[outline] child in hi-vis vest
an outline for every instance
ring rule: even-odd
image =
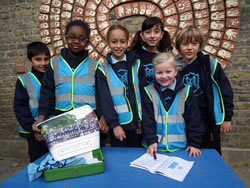
[[[93,110],[96,110],[95,93],[95,75],[98,65],[97,61],[89,58],[86,48],[88,44],[90,35],[90,30],[88,24],[81,20],[73,20],[66,25],[65,34],[65,40],[67,44],[68,48],[61,49],[61,55],[53,57],[51,61],[47,71],[44,76],[42,84],[38,110],[39,114],[38,120],[33,124],[33,130],[40,133],[40,130],[36,128],[37,124],[45,120],[55,111],[55,116],[71,110],[85,105],[89,105]]]
[[[34,138],[41,136],[32,130],[32,125],[38,117],[38,103],[40,96],[40,92],[41,82],[44,75],[49,64],[50,58],[50,52],[47,46],[40,42],[31,42],[27,47],[27,56],[32,65],[32,69],[31,72],[18,76],[18,81],[17,79],[14,100],[14,109],[16,117],[20,125],[19,130],[20,136],[27,138],[28,144],[28,151],[30,159],[30,163],[34,161],[44,154],[48,152],[47,144],[44,141],[40,142]]]
[[[139,74],[140,62],[137,57],[133,52],[127,51],[127,47],[129,38],[129,33],[127,29],[120,25],[112,25],[107,32],[107,40],[112,53],[107,55],[107,62],[99,66],[97,73],[96,91],[99,97],[97,97],[97,108],[101,109],[101,111],[110,129],[111,146],[130,147],[141,146],[141,133],[140,129],[141,115],[141,107],[138,74]]]
[[[216,58],[212,58],[208,55],[204,55],[201,51],[203,49],[204,43],[203,35],[200,29],[195,26],[188,26],[176,34],[176,48],[182,57],[179,61],[180,68],[182,67],[180,73],[183,83],[189,85],[194,89],[194,93],[197,98],[201,114],[201,118],[205,128],[205,135],[200,148],[212,148],[217,150],[221,155],[221,148],[220,133],[226,133],[232,131],[231,119],[233,115],[233,92],[228,79]]]
[[[155,83],[147,86],[144,89],[141,93],[142,101],[142,123],[143,145],[148,148],[147,152],[153,156],[155,152],[160,151],[172,152],[177,150],[184,149],[189,152],[189,156],[198,157],[201,155],[200,146],[204,132],[204,128],[201,122],[199,108],[192,91],[190,90],[190,86],[185,86],[177,75],[177,66],[175,58],[171,52],[164,52],[157,55],[153,60],[155,79]]]

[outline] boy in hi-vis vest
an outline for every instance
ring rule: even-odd
[[[44,154],[48,152],[47,144],[44,141],[40,142],[34,139],[41,136],[32,130],[32,125],[38,117],[38,103],[40,96],[40,92],[41,82],[44,75],[49,64],[50,58],[50,52],[47,46],[40,42],[31,42],[27,47],[27,56],[32,65],[32,70],[25,74],[18,76],[18,81],[17,79],[14,100],[14,109],[16,117],[20,125],[19,130],[20,136],[27,138],[28,146],[28,151],[30,159],[30,163],[34,161]]]
[[[179,52],[181,56],[179,60],[179,64],[181,68],[180,75],[184,84],[187,84],[194,89],[194,93],[197,98],[201,114],[201,118],[205,128],[205,134],[200,148],[212,148],[217,150],[221,155],[221,148],[220,133],[226,133],[231,131],[232,129],[231,119],[233,115],[233,92],[230,83],[216,58],[212,58],[208,55],[204,55],[201,51],[204,45],[204,39],[201,30],[195,26],[188,26],[176,34],[176,48]]]

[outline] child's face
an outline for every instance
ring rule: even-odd
[[[50,57],[44,54],[39,54],[37,55],[32,57],[31,59],[31,63],[32,65],[37,71],[42,72],[46,72],[46,70],[50,61]]]
[[[191,42],[182,42],[180,45],[180,53],[184,59],[185,59],[188,64],[190,64],[196,59],[197,55],[200,50],[200,46],[199,42],[198,42],[194,40]]]
[[[161,86],[166,87],[167,87],[171,86],[174,81],[175,77],[177,74],[177,70],[173,65],[166,61],[164,62],[159,64],[155,66],[154,65],[155,78],[156,82],[158,82]]]
[[[160,41],[161,40],[163,35],[163,31],[161,29],[159,23],[158,25],[154,25],[153,27],[149,29],[144,31],[145,32],[141,32],[141,36],[143,40],[146,44],[148,46],[146,46],[148,50],[152,51],[156,51]]]
[[[108,43],[111,50],[112,55],[115,59],[119,61],[123,59],[125,51],[126,51],[128,44],[128,40],[126,34],[123,30],[118,29],[114,29],[116,30],[111,31]]]
[[[84,29],[80,26],[72,26],[69,30],[65,37],[66,37],[66,42],[70,51],[72,54],[73,55],[77,55],[82,52],[84,51],[88,44],[88,38],[86,33]]]

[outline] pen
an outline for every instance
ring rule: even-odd
[[[156,156],[156,152],[154,150],[153,154],[155,161],[157,159]]]

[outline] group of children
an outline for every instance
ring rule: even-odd
[[[53,115],[57,115],[84,105],[90,105],[97,115],[100,123],[100,130],[105,134],[109,133],[111,141],[111,146],[122,147],[138,147],[142,145],[148,148],[147,152],[152,155],[158,151],[172,151],[183,149],[189,152],[189,156],[197,157],[201,155],[200,148],[215,148],[221,155],[220,138],[220,133],[230,132],[232,128],[231,119],[233,112],[233,93],[229,82],[219,63],[201,52],[204,42],[202,33],[196,26],[188,26],[176,34],[176,48],[182,57],[176,60],[173,54],[169,33],[165,30],[161,21],[158,17],[148,17],[142,24],[142,29],[136,33],[130,50],[128,50],[129,32],[123,25],[112,25],[107,32],[106,39],[111,51],[106,58],[107,62],[102,65],[88,57],[87,47],[89,40],[90,30],[87,24],[80,20],[74,20],[67,24],[65,34],[66,43],[68,47],[61,50],[61,55],[52,58],[49,64],[50,55],[48,48],[42,42],[34,42],[27,47],[28,57],[32,64],[32,71],[18,77],[14,101],[14,109],[20,125],[20,134],[28,138],[30,161],[32,162],[48,151],[39,130],[36,125]]]

